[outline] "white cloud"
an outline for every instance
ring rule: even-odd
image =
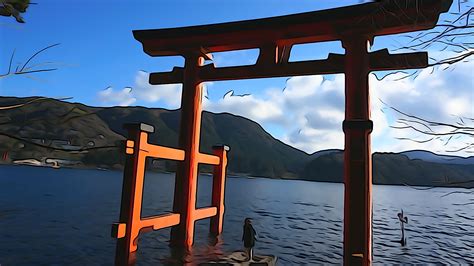
[[[379,103],[373,107],[373,116],[384,116],[385,120],[390,119],[391,123],[379,128],[379,136],[373,140],[380,145],[375,146],[375,150],[382,151],[391,151],[395,152],[414,149],[424,149],[439,153],[445,153],[450,150],[455,150],[463,146],[468,140],[464,138],[460,138],[445,145],[448,137],[443,137],[424,143],[418,143],[408,140],[397,140],[397,138],[408,138],[421,141],[430,139],[430,137],[409,129],[393,129],[387,125],[397,125],[395,119],[404,117],[387,106],[394,107],[408,114],[429,120],[455,124],[458,116],[474,117],[474,89],[472,76],[474,67],[474,61],[466,63],[459,63],[447,69],[443,66],[421,70],[419,75],[413,79],[399,79],[407,74],[399,73],[392,74],[379,81],[371,76],[372,93],[373,99]],[[381,105],[377,98],[382,99],[388,106]],[[461,152],[456,154],[466,156],[470,154]],[[378,123],[374,120],[374,126],[378,127]]]
[[[182,85],[180,84],[154,85],[150,85],[148,81],[149,74],[143,71],[139,71],[135,79],[134,95],[136,95],[137,99],[147,102],[152,103],[160,101],[163,101],[167,107],[175,109],[175,108],[179,108],[180,104],[181,96],[181,89]]]
[[[387,104],[409,113],[429,119],[438,120],[453,120],[452,115],[458,115],[473,116],[473,111],[472,106],[474,94],[473,78],[474,62],[460,63],[449,69],[442,70],[444,67],[423,69],[416,79],[409,79],[397,80],[404,75],[399,73],[388,76],[379,82],[374,82],[374,87],[379,93],[379,97],[383,99]],[[410,88],[409,92],[405,88]]]
[[[310,153],[321,150],[333,148],[337,148],[342,149],[341,143],[342,143],[344,139],[344,135],[342,130],[320,130],[306,127],[300,130],[292,131],[290,134],[283,137],[282,141],[307,152]]]
[[[332,81],[319,76],[296,77],[288,79],[285,89],[268,89],[263,98],[257,98],[253,95],[235,95],[229,91],[223,98],[216,101],[205,100],[204,109],[213,112],[228,112],[246,117],[260,123],[263,127],[270,126],[277,126],[283,129],[284,133],[280,140],[308,152],[313,152],[320,149],[337,148],[343,148],[343,142],[341,126],[344,116],[343,110],[344,106],[344,99],[343,90],[344,76],[338,74]]]
[[[420,144],[409,141],[403,141],[395,138],[407,138],[426,139],[426,137],[406,130],[397,130],[390,127],[400,115],[386,106],[392,106],[407,113],[413,114],[423,118],[454,123],[456,116],[474,117],[474,109],[473,62],[462,63],[443,71],[444,67],[434,69],[430,68],[421,70],[417,78],[403,78],[408,74],[401,72],[396,72],[386,76],[383,80],[377,80],[374,74],[370,75],[371,118],[374,122],[374,129],[372,133],[373,145],[372,151],[392,151],[396,152],[413,149],[424,149],[442,153],[455,147],[449,148],[445,146],[443,141],[431,142]],[[259,123],[265,128],[279,126],[283,131],[283,135],[279,138],[286,143],[310,153],[321,149],[338,148],[342,149],[344,145],[344,139],[341,125],[344,118],[344,75],[335,75],[333,79],[325,79],[321,76],[294,77],[287,80],[286,86],[284,90],[268,89],[263,97],[259,98],[252,95],[239,96],[229,92],[223,98],[216,101],[205,100],[204,109],[214,112],[228,112],[247,117]],[[452,145],[457,146],[464,144],[462,139]],[[383,100],[387,105],[383,104],[379,99]]]
[[[344,148],[344,139],[342,129],[342,122],[344,118],[344,75],[332,75],[329,80],[323,76],[313,76],[295,77],[288,79],[284,89],[268,88],[260,98],[252,94],[236,95],[230,90],[221,99],[213,100],[203,97],[203,109],[213,112],[228,112],[254,120],[266,128],[279,129],[279,138],[286,143],[310,153],[323,149]],[[409,141],[397,140],[397,138],[427,139],[426,137],[411,131],[390,128],[400,116],[387,106],[392,106],[407,113],[430,120],[455,123],[456,116],[474,117],[474,109],[473,62],[458,64],[447,69],[443,67],[422,69],[416,78],[404,78],[407,74],[400,71],[388,75],[380,81],[372,73],[369,78],[371,103],[371,118],[374,122],[374,129],[372,133],[373,151],[391,151],[395,152],[413,149],[424,149],[442,153],[448,149],[453,150],[467,140],[461,138],[448,147],[444,145],[445,139],[423,144]],[[98,98],[102,103],[122,105],[130,105],[140,101],[159,104],[168,108],[179,108],[181,96],[181,85],[166,85],[154,86],[148,84],[148,73],[138,71],[133,89],[127,88],[119,91],[109,88],[98,93]],[[208,81],[204,86],[203,94],[207,97],[207,89],[213,85]],[[383,104],[379,99],[383,100],[387,105]],[[457,155],[469,155],[463,153]]]
[[[134,103],[137,99],[132,96],[132,88],[125,88],[121,90],[117,91],[116,91],[111,87],[109,87],[104,90],[100,91],[98,94],[98,98],[100,102],[104,104],[111,105],[128,106]]]
[[[224,95],[224,97],[214,102],[204,98],[203,109],[218,113],[221,112],[227,112],[246,117],[255,121],[259,121],[260,123],[270,121],[277,121],[283,117],[283,113],[276,102],[265,100],[255,98],[253,95],[234,95],[234,91],[230,91]]]
[[[110,87],[98,93],[98,99],[102,104],[109,105],[113,105],[128,106],[134,104],[137,100],[149,103],[155,103],[160,102],[160,105],[172,109],[176,109],[180,107],[181,93],[181,84],[157,85],[150,85],[148,82],[148,73],[141,71],[136,74],[134,88],[125,88],[119,91],[116,91]]]
[[[325,108],[317,109],[312,110],[308,110],[305,116],[307,120],[307,126],[314,129],[323,128],[334,130],[340,130],[341,126],[340,121],[344,121],[344,111],[336,109]]]

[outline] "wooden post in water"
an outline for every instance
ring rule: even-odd
[[[213,179],[212,196],[212,203],[211,205],[217,207],[217,214],[211,218],[210,225],[210,232],[216,235],[220,234],[223,229],[224,210],[225,188],[225,178],[227,163],[227,152],[231,149],[227,146],[223,145],[221,146],[213,146],[214,154],[220,158],[220,164],[214,167]]]
[[[342,43],[346,51],[345,60],[345,119],[343,123],[343,130],[345,134],[344,163],[344,265],[370,265],[372,257],[372,164],[370,135],[373,125],[370,119],[370,108],[368,78],[369,70],[369,56],[367,51],[368,37],[360,36],[349,36],[343,39]]]
[[[185,63],[182,92],[181,107],[181,115],[179,135],[179,147],[185,151],[185,160],[179,163],[176,175],[174,196],[173,211],[181,214],[180,224],[172,228],[171,233],[171,244],[179,246],[190,246],[193,244],[197,187],[198,170],[202,105],[202,95],[203,91],[201,82],[198,78],[198,68],[204,64],[204,56],[198,53],[185,54]]]

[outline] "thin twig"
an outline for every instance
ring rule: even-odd
[[[35,73],[48,72],[57,70],[59,68],[56,68],[33,69],[33,68],[44,64],[46,63],[42,63],[31,66],[28,65],[33,59],[41,53],[51,48],[59,45],[59,43],[51,45],[50,45],[38,51],[28,58],[26,62],[20,67],[20,65],[17,66],[13,72],[12,71],[12,67],[13,59],[15,54],[15,50],[13,51],[11,56],[10,59],[7,73],[3,74],[0,74],[0,78],[2,78],[13,75],[22,75]],[[52,62],[48,62],[49,65]]]

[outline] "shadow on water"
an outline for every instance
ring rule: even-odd
[[[167,248],[168,252],[164,252],[163,256],[152,258],[154,257],[147,256],[146,252],[138,252],[137,261],[137,265],[146,265],[152,262],[159,262],[160,265],[198,265],[196,264],[212,261],[216,261],[227,253],[223,250],[223,241],[221,236],[215,236],[211,234],[208,234],[206,243],[201,243],[198,245],[186,248],[182,247],[169,246],[169,242],[167,242],[168,247]],[[150,259],[157,259],[151,262]]]

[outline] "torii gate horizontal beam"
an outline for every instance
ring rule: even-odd
[[[358,5],[270,18],[206,25],[176,28],[145,30],[133,30],[134,37],[143,44],[144,52],[152,56],[181,55],[203,48],[206,52],[217,52],[244,49],[258,48],[268,44],[275,44],[290,47],[295,44],[340,40],[347,33],[355,33],[369,37],[422,30],[431,28],[435,25],[440,13],[447,11],[453,0],[386,0]]]
[[[344,55],[330,53],[327,59],[323,60],[316,60],[286,63],[258,62],[254,65],[247,66],[225,67],[217,68],[212,64],[206,65],[199,68],[198,73],[198,78],[202,81],[217,81],[247,79],[278,77],[343,73],[344,71]],[[369,54],[369,64],[370,70],[394,70],[418,68],[426,67],[428,63],[428,56],[426,52],[422,52],[401,54],[389,54],[387,49],[383,49]],[[182,67],[176,67],[170,72],[151,73],[149,79],[149,83],[155,85],[182,83],[184,70]]]

